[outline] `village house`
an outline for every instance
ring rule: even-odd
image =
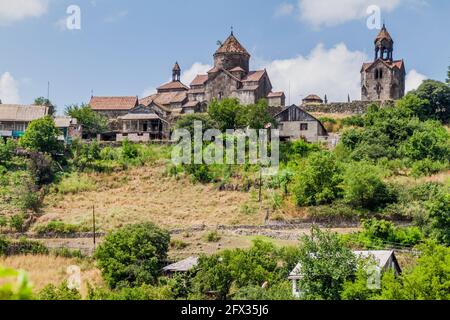
[[[290,141],[303,139],[308,142],[312,143],[323,142],[327,141],[328,137],[328,132],[320,121],[316,118],[296,105],[289,106],[274,116],[280,131],[280,141]]]
[[[34,121],[49,115],[50,108],[48,106],[28,105],[6,104],[0,104],[0,137],[15,138],[20,138],[25,132],[30,122]]]
[[[353,251],[353,254],[359,259],[371,261],[376,264],[372,266],[378,269],[381,272],[393,271],[395,275],[400,275],[402,271],[399,264],[394,251],[382,250],[384,251]],[[290,274],[288,279],[292,281],[292,290],[293,296],[297,298],[301,298],[302,293],[299,287],[299,281],[302,281],[303,275],[301,272],[302,267],[299,263]]]

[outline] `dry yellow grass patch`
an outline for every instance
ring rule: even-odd
[[[52,284],[57,286],[68,279],[69,275],[67,272],[67,268],[71,266],[79,266],[81,270],[82,287],[81,292],[84,296],[87,292],[87,282],[96,287],[102,284],[101,274],[98,269],[85,263],[81,263],[75,259],[71,259],[44,255],[30,256],[13,256],[4,258],[0,258],[0,265],[10,268],[26,271],[33,286],[33,291],[36,293],[49,284]]]
[[[101,230],[107,231],[124,225],[150,221],[167,228],[186,227],[203,224],[213,226],[219,224],[259,224],[263,222],[263,216],[258,213],[249,215],[242,213],[241,206],[250,200],[250,194],[239,192],[221,192],[211,185],[194,185],[187,179],[178,180],[164,175],[165,167],[159,164],[152,167],[135,168],[125,172],[108,175],[93,175],[93,179],[97,180],[98,190],[72,195],[63,196],[59,195],[48,198],[44,214],[37,223],[43,223],[56,219],[69,223],[90,225],[92,220],[92,206],[96,207],[97,222]]]
[[[434,182],[441,183],[445,184],[450,182],[450,170],[448,171],[442,172],[431,176],[418,178],[408,177],[403,176],[399,177],[394,177],[389,180],[407,185],[416,185],[429,182]]]

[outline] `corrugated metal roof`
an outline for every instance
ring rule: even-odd
[[[168,272],[186,272],[191,270],[197,266],[199,258],[197,257],[190,257],[186,259],[170,265],[164,268],[163,267],[163,271]]]
[[[67,128],[73,125],[77,125],[77,119],[68,117],[58,117],[54,119],[56,127],[61,128]]]
[[[44,117],[48,115],[49,109],[47,106],[28,105],[6,104],[0,104],[0,121],[17,121],[30,122]]]

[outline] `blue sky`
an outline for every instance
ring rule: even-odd
[[[450,1],[430,0],[295,0],[287,1],[265,0],[176,0],[158,1],[136,0],[127,1],[115,0],[0,0],[0,37],[2,45],[0,52],[0,98],[5,102],[31,103],[36,96],[47,96],[47,81],[51,82],[50,97],[62,111],[65,105],[89,101],[92,89],[95,95],[145,95],[170,78],[172,65],[177,60],[184,71],[183,80],[188,81],[198,72],[204,72],[212,62],[212,55],[217,47],[217,40],[225,40],[233,26],[237,37],[252,55],[252,67],[267,68],[275,89],[285,90],[292,104],[308,93],[327,94],[331,100],[344,100],[349,93],[353,99],[359,99],[359,71],[362,61],[373,59],[373,40],[379,30],[370,30],[366,24],[366,8],[371,4],[379,5],[382,15],[395,42],[394,58],[405,59],[408,75],[408,87],[413,88],[425,78],[444,80],[450,60],[449,21]],[[66,30],[67,7],[74,4],[81,8],[81,30]]]

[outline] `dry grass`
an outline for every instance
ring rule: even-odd
[[[83,296],[87,293],[87,282],[96,287],[102,284],[101,274],[100,271],[91,265],[74,259],[50,256],[44,255],[46,256],[13,256],[4,258],[0,258],[0,265],[10,268],[26,271],[32,284],[34,293],[36,293],[49,284],[52,284],[57,286],[68,279],[67,267],[75,265],[81,267],[82,287],[81,292]]]
[[[399,183],[406,185],[416,185],[425,183],[430,182],[435,182],[439,183],[446,184],[450,183],[450,170],[448,171],[442,172],[431,176],[425,177],[417,178],[402,176],[397,176],[390,179],[388,180]]]
[[[154,165],[156,166],[132,169],[127,172],[117,173],[110,175],[93,175],[97,185],[98,190],[71,195],[54,195],[47,198],[46,206],[43,210],[44,215],[39,219],[38,223],[45,223],[51,220],[59,219],[67,223],[90,225],[92,217],[92,207],[95,205],[97,223],[101,230],[106,231],[132,223],[138,223],[150,221],[167,228],[182,227],[205,224],[213,226],[219,224],[260,224],[263,220],[263,216],[258,213],[250,215],[242,213],[241,206],[250,200],[250,194],[239,192],[220,192],[212,185],[194,185],[187,179],[174,180],[174,178],[165,176],[165,165]]]

